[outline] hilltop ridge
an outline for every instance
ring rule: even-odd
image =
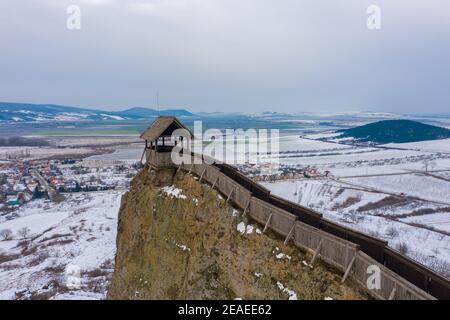
[[[130,191],[123,197],[120,211],[117,242],[116,268],[108,293],[108,299],[326,299],[366,299],[365,295],[352,287],[351,282],[342,284],[340,273],[319,262],[312,268],[305,262],[311,259],[293,246],[286,245],[274,234],[261,232],[263,226],[253,224],[228,204],[215,190],[211,190],[209,185],[199,183],[197,179],[187,174],[178,173],[174,179],[168,172],[149,173],[144,169],[133,181]]]
[[[59,121],[94,120],[149,120],[161,115],[190,116],[194,114],[182,108],[172,109],[164,109],[158,110],[145,107],[136,107],[130,108],[120,111],[110,111],[88,108],[84,108],[69,106],[50,104],[17,103],[9,102],[0,102],[0,121],[23,122],[48,121],[54,120]]]
[[[445,128],[426,124],[417,121],[407,120],[384,120],[352,128],[338,131],[343,133],[335,138],[352,138],[358,141],[365,142],[371,142],[383,144],[388,143],[401,143],[412,142],[450,138],[450,130]]]

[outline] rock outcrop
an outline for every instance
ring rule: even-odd
[[[117,244],[116,267],[108,292],[108,299],[322,299],[366,299],[366,295],[350,282],[342,285],[340,273],[318,261],[313,268],[306,263],[312,258],[291,244],[285,246],[282,239],[270,232],[262,233],[263,226],[255,224],[226,202],[224,198],[206,184],[199,183],[198,178],[179,172],[162,171],[149,173],[147,167],[134,178],[130,191],[123,197],[119,217]]]

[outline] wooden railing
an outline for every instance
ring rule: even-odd
[[[450,299],[450,285],[448,280],[422,265],[416,262],[387,246],[387,242],[337,224],[322,217],[322,215],[309,209],[270,194],[270,191],[248,178],[229,165],[215,163],[211,165],[204,164],[181,164],[179,169],[195,174],[213,186],[226,197],[227,201],[232,201],[254,220],[264,225],[264,230],[269,228],[281,236],[285,237],[285,242],[293,241],[296,246],[313,254],[312,263],[318,258],[335,267],[343,273],[343,282],[349,277],[358,283],[373,297],[377,299]],[[367,283],[374,269],[379,270],[381,277],[380,288],[370,288]]]

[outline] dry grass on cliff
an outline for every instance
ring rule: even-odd
[[[350,285],[340,283],[341,274],[319,262],[312,268],[303,262],[309,261],[311,257],[303,253],[291,244],[283,245],[283,241],[273,233],[261,234],[262,227],[255,224],[225,202],[223,198],[207,185],[199,183],[196,178],[179,172],[173,182],[175,188],[181,189],[185,199],[170,196],[161,191],[161,181],[168,182],[171,178],[169,173],[164,173],[149,175],[145,169],[133,181],[131,190],[125,196],[121,208],[118,233],[116,267],[112,282],[109,289],[108,298],[113,299],[284,299],[292,298],[305,299],[322,299],[329,297],[336,299],[362,299],[367,298]],[[243,234],[237,230],[238,225],[245,230]]]

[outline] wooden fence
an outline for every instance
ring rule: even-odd
[[[268,190],[238,172],[233,167],[221,164],[203,164],[182,165],[178,168],[191,173],[196,174],[200,180],[207,182],[217,189],[228,201],[232,201],[254,220],[264,225],[264,232],[269,228],[284,238],[286,243],[292,240],[295,245],[305,251],[312,253],[311,264],[318,258],[340,270],[343,274],[343,281],[350,277],[373,297],[377,299],[396,299],[400,300],[421,299],[450,299],[450,286],[448,281],[431,270],[387,247],[387,242],[372,237],[336,224],[323,218],[320,214],[280,198],[272,196]],[[380,282],[371,283],[373,272],[380,272]],[[367,284],[368,280],[373,286],[369,288]]]

